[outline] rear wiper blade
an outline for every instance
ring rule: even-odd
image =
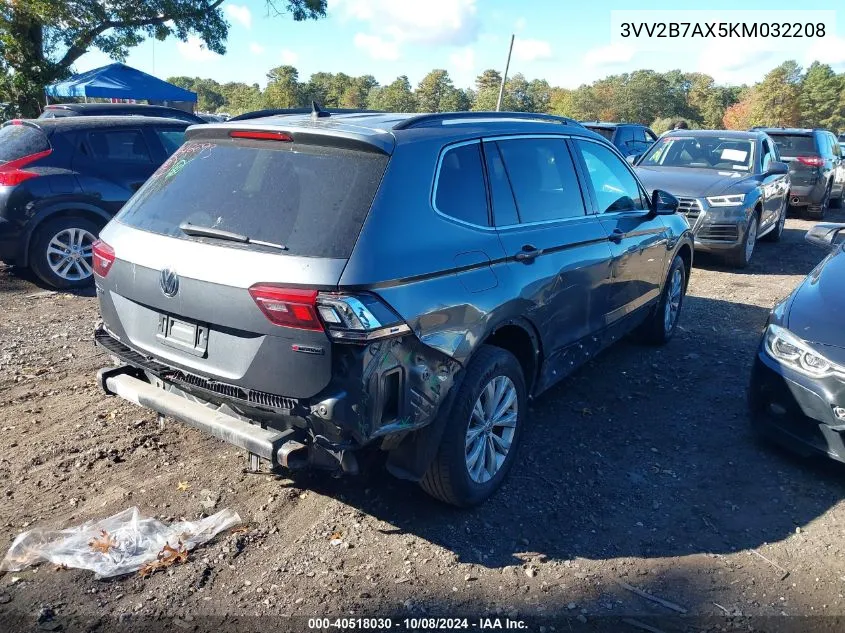
[[[286,245],[257,240],[241,234],[221,229],[210,227],[204,227],[184,222],[178,226],[187,235],[198,237],[207,237],[247,244],[252,244],[274,248],[281,250],[288,250]]]

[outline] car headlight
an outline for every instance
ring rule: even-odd
[[[765,337],[765,348],[768,354],[780,363],[811,377],[820,378],[836,374],[845,375],[845,368],[832,363],[807,343],[784,328],[771,323],[767,329]]]
[[[733,195],[728,195],[707,197],[706,199],[709,205],[713,207],[717,207],[738,206],[744,204],[745,194],[731,194]]]

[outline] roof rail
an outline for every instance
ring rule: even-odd
[[[402,130],[425,126],[426,124],[441,122],[452,119],[465,120],[494,118],[499,119],[520,119],[556,123],[567,125],[572,124],[582,127],[580,123],[572,119],[565,117],[540,113],[487,111],[433,113],[417,115],[406,119],[393,126],[393,130]]]

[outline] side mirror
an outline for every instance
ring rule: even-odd
[[[653,211],[656,215],[672,215],[676,213],[679,207],[679,200],[671,194],[663,190],[655,189],[652,194],[651,207]]]
[[[773,161],[768,165],[767,175],[784,175],[789,173],[789,167],[787,163],[778,161]]]
[[[819,223],[812,227],[805,235],[805,240],[812,244],[828,250],[833,250],[841,246],[845,241],[845,224],[829,223]]]
[[[634,166],[638,160],[641,156],[641,154],[631,154],[626,157],[626,161],[631,165]]]

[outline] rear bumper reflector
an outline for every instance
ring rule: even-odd
[[[283,448],[286,442],[295,440],[294,428],[283,431],[265,429],[235,417],[187,399],[177,394],[157,387],[133,375],[135,370],[125,366],[121,374],[121,369],[109,368],[101,370],[98,375],[98,380],[103,389],[109,394],[118,396],[139,406],[151,409],[162,415],[170,417],[227,442],[269,461],[274,465],[284,465],[284,457],[289,451]]]

